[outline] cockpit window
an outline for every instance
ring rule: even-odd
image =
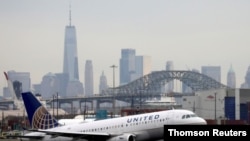
[[[184,115],[183,114],[182,119],[185,119],[193,117],[197,117],[197,115],[195,114],[186,114],[188,115]]]
[[[197,115],[196,114],[192,114],[189,116],[193,117],[197,117]]]

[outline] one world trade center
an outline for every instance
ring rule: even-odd
[[[75,80],[79,80],[78,63],[77,47],[76,32],[75,26],[71,25],[71,11],[70,9],[69,21],[69,25],[66,26],[65,31],[64,49],[64,55],[63,72],[64,74],[68,74],[69,76],[69,81]]]

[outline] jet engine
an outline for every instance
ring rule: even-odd
[[[131,134],[124,134],[122,135],[113,137],[107,140],[108,141],[135,141],[135,135]]]

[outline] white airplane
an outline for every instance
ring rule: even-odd
[[[98,140],[107,141],[139,141],[158,140],[162,140],[164,137],[164,125],[192,125],[196,124],[201,125],[207,125],[206,121],[191,111],[181,109],[177,109],[155,112],[135,115],[129,116],[106,119],[83,123],[68,125],[60,126],[56,119],[50,115],[46,109],[41,105],[34,95],[30,92],[26,92],[21,94],[22,95],[30,123],[32,126],[32,132],[20,136],[20,140],[51,141],[60,141],[58,140],[67,141],[77,140],[100,141]]]

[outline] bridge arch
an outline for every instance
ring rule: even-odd
[[[169,82],[173,80],[179,80],[191,88],[193,92],[197,91],[215,89],[222,88],[226,88],[227,86],[221,83],[206,75],[202,74],[198,72],[190,71],[155,71],[151,73],[135,80],[127,84],[116,87],[116,88],[105,91],[105,93],[109,94],[120,95],[139,94],[142,93],[145,95],[157,95],[161,94],[161,87]]]

